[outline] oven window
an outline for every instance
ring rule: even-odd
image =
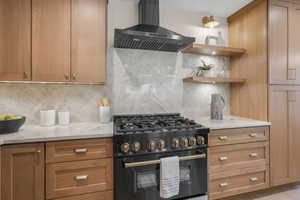
[[[191,180],[191,167],[189,166],[183,166],[181,167],[180,168],[180,182],[190,182]]]
[[[155,172],[137,172],[136,174],[137,188],[139,189],[143,189],[151,187],[156,187],[157,185],[157,178]]]

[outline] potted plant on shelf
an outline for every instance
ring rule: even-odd
[[[200,66],[194,67],[192,74],[192,76],[201,77],[206,76],[210,69],[211,70],[214,66],[211,64],[207,64],[205,61],[201,59],[202,65]]]

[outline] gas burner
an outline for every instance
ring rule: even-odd
[[[162,132],[173,131],[186,130],[198,128],[203,127],[194,121],[181,117],[180,114],[158,114],[156,115],[135,115],[119,116],[115,116],[115,119],[117,134],[136,133]]]

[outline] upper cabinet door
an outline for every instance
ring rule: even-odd
[[[0,67],[0,81],[24,81],[31,80],[31,0],[0,0]]]
[[[300,20],[300,5],[295,4],[284,1],[274,0],[270,0],[269,17],[269,74],[269,80],[270,84],[300,84],[300,40],[298,36],[300,33],[300,28],[296,25]]]
[[[32,0],[32,10],[33,14],[32,19],[32,77],[33,81],[66,81],[70,80],[70,8],[70,0]]]
[[[72,71],[71,75],[72,81],[76,82],[95,83],[102,83],[105,81],[106,67],[106,26],[107,4],[107,0],[72,0],[72,12],[71,25],[72,29],[71,34],[71,59]]]

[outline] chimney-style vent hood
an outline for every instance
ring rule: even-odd
[[[125,29],[115,29],[114,47],[117,48],[143,49],[148,50],[153,50],[164,51],[177,52],[185,48],[195,42],[195,38],[189,37],[184,36],[166,29],[159,26],[159,0],[140,0],[139,5],[139,23],[141,24]]]

